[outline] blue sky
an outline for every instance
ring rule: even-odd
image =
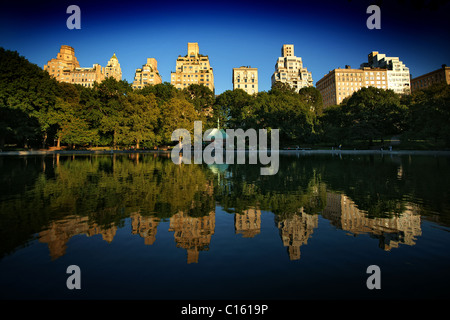
[[[115,52],[121,65],[124,79],[132,83],[136,67],[140,68],[150,56],[157,59],[159,71],[164,81],[170,82],[170,72],[174,70],[177,56],[186,54],[188,42],[198,42],[202,54],[208,55],[214,71],[216,95],[232,88],[231,78],[232,68],[244,66],[258,67],[260,92],[270,90],[270,79],[283,44],[294,44],[295,55],[302,57],[304,65],[311,72],[315,83],[332,69],[348,65],[356,67],[367,60],[367,56],[372,50],[391,56],[397,56],[409,67],[413,77],[440,68],[442,64],[450,65],[449,22],[446,18],[450,10],[449,1],[442,1],[437,10],[429,6],[439,1],[422,1],[425,6],[416,5],[419,1],[375,1],[381,7],[381,30],[370,30],[365,26],[369,15],[365,12],[371,1],[338,0],[334,1],[301,1],[283,0],[267,2],[263,1],[150,1],[62,1],[18,2],[0,5],[0,46],[18,52],[30,61],[42,67],[57,54],[61,45],[69,45],[75,48],[75,53],[82,67],[91,67],[95,62],[104,66]],[[70,30],[65,26],[68,15],[65,8],[75,3],[81,8],[81,30]]]

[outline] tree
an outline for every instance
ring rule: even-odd
[[[346,139],[347,132],[347,128],[345,127],[345,123],[344,119],[345,115],[342,110],[342,106],[335,105],[327,107],[321,116],[319,122],[320,122],[323,139],[326,141],[333,142],[336,146]]]
[[[56,80],[51,78],[49,74],[36,65],[31,63],[17,53],[12,51],[0,48],[0,103],[1,113],[9,117],[4,117],[2,123],[0,131],[0,145],[8,140],[13,140],[22,146],[27,146],[30,141],[37,146],[41,146],[46,143],[50,120],[46,115],[53,107],[58,93],[58,89]],[[13,113],[20,117],[19,119],[10,118]],[[2,108],[12,109],[6,110]]]
[[[383,141],[386,136],[398,134],[402,132],[405,128],[405,121],[407,113],[407,107],[401,104],[401,97],[391,90],[386,90],[373,87],[367,87],[355,92],[352,96],[341,103],[343,115],[344,125],[348,130],[348,137],[352,140],[368,140],[370,145],[374,139],[379,138]]]
[[[315,134],[316,118],[314,112],[300,100],[296,92],[286,92],[268,93],[262,92],[257,95],[255,102],[253,106],[253,111],[251,117],[247,122],[251,127],[261,129],[279,129],[281,144],[287,145],[292,144],[309,143],[313,141]]]
[[[127,94],[132,91],[130,84],[123,80],[118,81],[110,76],[99,84],[94,84],[94,88],[98,102],[95,106],[99,115],[99,130],[108,137],[110,143],[115,150],[119,146],[117,145],[124,142],[124,132],[127,132],[125,113],[125,105],[127,98]]]
[[[169,144],[171,143],[171,136],[173,131],[177,129],[187,129],[193,134],[194,125],[194,121],[199,120],[201,121],[204,120],[199,113],[195,108],[193,104],[183,99],[173,98],[166,102],[161,106],[161,114],[160,123],[159,138],[162,143]]]
[[[51,125],[58,125],[56,136],[57,140],[57,147],[60,147],[60,143],[66,143],[70,145],[74,148],[76,145],[81,146],[98,143],[99,140],[98,129],[91,127],[88,120],[84,119],[79,113],[77,109],[77,105],[67,102],[59,97],[53,111],[47,115],[52,119]]]
[[[252,111],[252,105],[255,99],[254,96],[247,94],[244,90],[240,89],[233,90],[228,90],[224,92],[217,97],[215,101],[214,108],[214,118],[217,119],[218,118],[222,124],[223,128],[245,128],[245,121]]]
[[[156,97],[159,104],[161,104],[168,101],[173,98],[180,98],[184,95],[176,88],[171,83],[167,82],[162,83],[154,85],[145,86],[144,88],[135,91],[136,93],[141,94],[145,96],[151,94],[152,94]]]
[[[408,125],[409,123],[409,129],[408,136],[416,138],[431,138],[436,141],[439,139],[443,139],[448,147],[450,144],[450,85],[444,83],[434,85],[426,89],[415,92],[409,99],[410,109]]]
[[[310,107],[310,108],[315,114],[319,116],[322,115],[323,111],[323,101],[322,96],[320,92],[317,88],[313,87],[304,87],[299,90],[299,95],[301,100],[305,105]]]
[[[280,94],[287,94],[287,93],[291,94],[295,94],[296,92],[294,88],[292,87],[287,83],[279,81],[277,81],[273,83],[271,89],[268,93],[271,94],[279,95]]]
[[[155,96],[151,94],[145,96],[131,92],[127,97],[125,104],[124,112],[125,112],[124,116],[127,121],[127,132],[120,132],[125,136],[122,140],[128,143],[134,143],[136,148],[139,149],[140,143],[144,142],[150,146],[156,145],[159,141],[155,132],[158,125],[160,110]]]
[[[215,123],[213,107],[215,100],[214,92],[205,85],[197,84],[192,84],[182,90],[182,92],[186,100],[193,104],[195,108],[204,118],[206,122],[206,127],[211,127],[215,126]]]

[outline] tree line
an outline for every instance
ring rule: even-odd
[[[180,91],[168,82],[133,91],[130,83],[109,78],[89,88],[78,85],[55,81],[48,73],[15,52],[0,48],[0,150],[9,145],[18,148],[46,148],[52,146],[74,148],[101,147],[122,148],[155,148],[172,144],[171,133],[178,128],[193,130],[194,121],[202,121],[204,130],[217,126],[217,120],[223,129],[280,129],[280,146],[312,145],[362,142],[365,147],[373,145],[375,140],[381,141],[393,135],[401,135],[406,139],[431,139],[441,141],[450,147],[450,90],[447,84],[438,85],[406,96],[399,95],[390,90],[385,90],[372,87],[362,89],[345,99],[340,105],[324,108],[320,92],[315,87],[303,88],[297,93],[284,83],[275,83],[269,91],[251,95],[240,89],[226,91],[217,96],[207,87],[194,84]]]

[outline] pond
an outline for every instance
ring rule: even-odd
[[[387,299],[448,298],[450,259],[450,157],[426,155],[363,154],[305,154],[300,151],[281,154],[278,174],[262,176],[258,165],[242,164],[236,165],[174,164],[169,155],[150,153],[84,154],[33,156],[0,156],[0,295],[2,299],[256,299],[274,300],[327,299]],[[81,290],[68,290],[68,268],[73,265],[79,266]],[[369,266],[378,266],[380,289],[368,289]]]

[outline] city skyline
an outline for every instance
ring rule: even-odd
[[[369,52],[376,51],[400,58],[410,70],[413,78],[437,69],[443,64],[450,64],[448,37],[449,22],[444,19],[448,1],[436,10],[415,8],[412,1],[381,3],[381,30],[370,30],[366,27],[368,2],[339,1],[335,2],[322,1],[317,3],[283,1],[273,4],[264,2],[244,1],[238,3],[212,4],[199,1],[194,4],[174,2],[169,5],[144,2],[133,2],[122,4],[103,2],[88,3],[83,1],[78,2],[81,12],[81,30],[69,30],[66,26],[67,15],[66,8],[73,3],[48,1],[44,4],[12,5],[7,8],[2,4],[0,28],[2,32],[0,46],[17,52],[41,68],[52,58],[62,45],[68,45],[74,48],[81,67],[91,67],[95,62],[103,66],[115,52],[122,68],[123,79],[132,84],[136,69],[141,68],[148,57],[156,59],[163,82],[170,82],[170,73],[175,71],[177,57],[185,54],[187,42],[198,42],[201,53],[208,56],[214,72],[215,94],[233,89],[231,69],[249,65],[258,69],[259,91],[270,91],[272,75],[283,44],[294,44],[295,55],[299,56],[312,74],[314,85],[331,70],[349,65],[354,68],[366,61]]]

